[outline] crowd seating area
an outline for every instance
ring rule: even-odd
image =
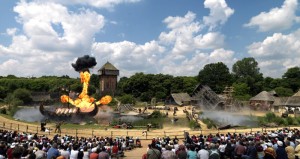
[[[67,135],[61,136],[57,134],[51,139],[45,136],[38,136],[38,134],[23,133],[19,133],[15,131],[0,130],[0,159],[4,158],[13,159],[20,159],[18,158],[27,159],[82,159],[98,159],[119,158],[124,156],[124,152],[133,149],[137,147],[141,147],[141,143],[140,139],[131,137],[118,137],[114,138],[108,137],[98,137],[88,138],[69,136]]]
[[[190,136],[187,132],[185,135],[185,139],[181,143],[176,137],[172,139],[168,137],[161,137],[153,138],[151,143],[149,143],[147,150],[142,157],[144,159],[298,159],[300,156],[300,131],[296,128],[291,129],[287,128],[283,128],[275,131],[253,132],[235,134],[237,133],[218,134],[214,135],[210,134],[206,136],[199,134],[198,136],[194,135]]]

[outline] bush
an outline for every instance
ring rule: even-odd
[[[217,127],[213,120],[209,119],[210,118],[206,118],[202,120],[204,124],[205,123],[206,124],[208,129],[215,128]]]
[[[160,111],[154,110],[150,116],[150,118],[161,118],[165,116],[160,112]]]
[[[267,112],[269,113],[266,113],[265,117],[267,122],[272,122],[276,119],[276,115],[272,112]]]
[[[120,97],[119,98],[120,102],[123,104],[135,104],[136,100],[135,99],[132,95],[126,94]]]
[[[7,112],[6,108],[1,108],[0,111],[1,114],[7,114]]]
[[[193,120],[192,119],[189,123],[189,127],[192,129],[201,128],[200,124],[197,122]]]

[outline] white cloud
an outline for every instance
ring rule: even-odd
[[[0,63],[0,74],[4,75],[11,74],[10,66],[14,66],[14,74],[21,76],[63,75],[67,74],[73,77],[77,77],[78,73],[73,70],[71,63],[79,56],[90,53],[95,56],[99,67],[108,60],[121,70],[121,76],[129,76],[137,72],[154,73],[165,73],[175,75],[196,75],[204,65],[213,62],[225,61],[226,65],[232,63],[234,51],[221,49],[224,45],[225,37],[221,32],[203,32],[204,24],[196,20],[196,14],[192,12],[187,12],[185,16],[168,17],[162,20],[168,30],[161,33],[157,40],[153,40],[140,44],[128,41],[115,42],[95,41],[95,34],[103,29],[105,22],[105,18],[101,15],[91,10],[83,8],[79,11],[71,11],[66,7],[54,0],[50,1],[39,0],[30,2],[22,1],[14,7],[14,11],[18,14],[17,21],[24,27],[18,30],[8,28],[7,32],[12,38],[12,43],[7,47],[0,45],[0,56],[4,57]],[[137,1],[123,1],[109,1],[115,4],[120,3],[135,2]],[[78,0],[73,3],[81,4],[85,2]],[[215,23],[225,23],[224,19]],[[96,73],[96,68],[90,71]],[[86,1],[86,3],[91,3],[94,1]],[[119,22],[110,21],[116,24]]]
[[[216,27],[220,24],[223,25],[232,14],[233,16],[234,10],[227,6],[226,1],[224,0],[205,0],[204,5],[205,8],[209,8],[210,9],[210,13],[209,16],[204,16],[203,19],[205,25],[208,26],[209,26],[210,30],[214,29]]]
[[[173,47],[171,52],[174,54],[174,57],[178,57],[177,54],[188,54],[192,52],[197,49],[213,49],[222,47],[224,44],[224,37],[225,36],[220,33],[214,32],[209,32],[204,35],[201,34],[202,29],[203,25],[196,21],[196,16],[193,12],[189,12],[183,17],[167,17],[164,21],[165,24],[166,22],[167,27],[171,29],[169,32],[162,32],[159,37],[159,40],[161,44],[174,46]]]
[[[230,50],[226,50],[221,48],[222,49],[217,49],[211,52],[206,53],[204,52],[197,51],[191,58],[183,57],[185,58],[178,63],[173,60],[167,60],[165,59],[160,61],[160,63],[166,63],[168,64],[162,66],[162,72],[166,74],[181,75],[192,76],[196,76],[203,67],[207,64],[213,63],[222,62],[227,65],[230,70],[232,65],[235,61],[237,61],[238,60],[234,58],[234,52]]]
[[[33,75],[38,76],[49,74],[57,74],[61,75],[66,74],[74,74],[77,72],[68,73],[68,70],[72,70],[71,65],[65,65],[70,59],[90,53],[92,45],[94,41],[94,36],[104,25],[104,17],[91,10],[85,9],[81,9],[80,12],[71,12],[64,6],[51,2],[31,2],[21,1],[14,7],[14,11],[18,14],[17,20],[23,27],[19,34],[16,34],[16,29],[7,29],[7,33],[12,37],[12,43],[7,47],[0,45],[0,55],[5,55],[5,59],[9,62],[12,60],[19,61],[18,65],[14,66],[15,73],[21,76]],[[9,74],[9,70],[3,68],[0,72],[2,74]],[[61,66],[66,66],[65,70],[61,70]],[[8,62],[3,61],[2,65]]]
[[[244,25],[244,26],[249,27],[258,27],[258,30],[262,32],[269,31],[277,31],[289,29],[293,24],[295,22],[299,22],[299,17],[296,16],[296,12],[298,5],[298,0],[285,0],[284,4],[279,8],[276,8],[278,7],[272,9],[268,12],[262,12],[258,15],[254,17],[251,18],[250,22]]]
[[[248,50],[249,54],[255,58],[259,63],[261,70],[265,76],[277,77],[281,76],[285,72],[286,72],[289,67],[299,66],[300,60],[300,28],[298,30],[292,33],[285,35],[281,33],[274,33],[273,35],[266,38],[261,42],[256,42],[248,46]]]
[[[142,1],[140,0],[35,0],[38,1],[42,1],[47,2],[51,1],[57,3],[59,3],[67,5],[73,5],[77,4],[90,6],[98,8],[105,8],[111,10],[113,10],[116,5],[124,3],[134,3]]]
[[[93,53],[97,59],[98,63],[106,63],[104,62],[109,61],[117,67],[122,70],[121,73],[126,76],[131,75],[136,72],[140,72],[142,71],[148,73],[152,73],[160,70],[156,70],[157,62],[161,56],[162,53],[164,53],[165,49],[164,47],[159,45],[156,41],[151,41],[146,43],[142,45],[139,45],[135,43],[127,41],[113,43],[101,42],[93,44]]]
[[[6,29],[6,31],[7,35],[12,36],[14,36],[18,30],[17,28],[10,28]]]
[[[95,12],[88,10],[83,10],[77,14],[69,12],[67,8],[59,4],[53,3],[33,3],[35,2],[28,3],[24,2],[20,2],[13,10],[19,14],[18,20],[23,26],[24,32],[29,41],[33,48],[34,48],[46,51],[60,51],[65,50],[74,51],[89,52],[89,48],[88,46],[92,44],[93,40],[92,38],[96,32],[100,30],[104,25],[104,17],[101,15],[99,15]],[[62,33],[55,30],[55,26],[61,27]]]

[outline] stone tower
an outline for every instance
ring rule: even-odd
[[[108,95],[114,96],[116,91],[117,85],[117,77],[119,74],[119,70],[114,66],[111,63],[107,62],[98,70],[98,73],[100,81],[100,94],[101,96]]]

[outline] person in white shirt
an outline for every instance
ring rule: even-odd
[[[78,157],[79,150],[77,149],[79,148],[78,145],[74,144],[76,145],[73,145],[73,149],[71,151],[70,155],[70,159],[77,159]]]
[[[204,145],[202,145],[200,150],[198,151],[197,156],[199,159],[209,159],[209,152],[205,149]]]
[[[223,158],[225,154],[226,142],[222,142],[222,144],[220,144],[220,146],[218,148],[220,155],[221,158]]]
[[[70,157],[70,152],[66,149],[68,149],[68,146],[67,145],[63,145],[62,148],[59,149],[61,156],[63,156],[67,159]]]

